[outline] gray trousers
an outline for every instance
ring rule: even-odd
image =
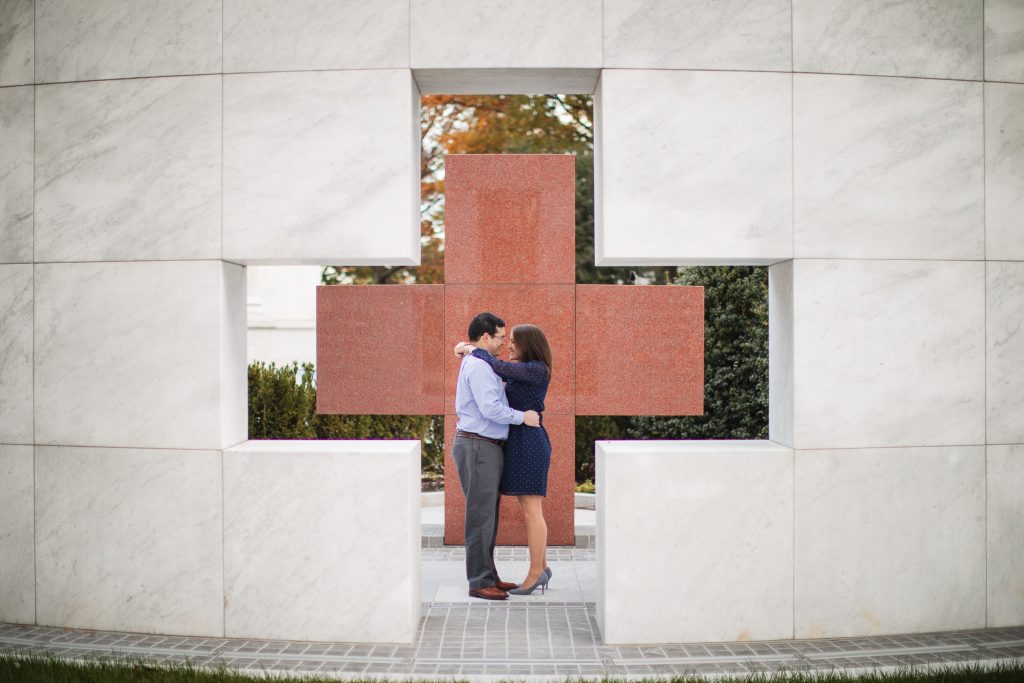
[[[496,542],[500,501],[499,486],[503,465],[503,449],[498,445],[475,439],[470,439],[456,436],[453,446],[453,457],[458,471],[466,501],[465,528],[466,570],[470,588],[494,587],[499,579],[494,560],[494,550]]]

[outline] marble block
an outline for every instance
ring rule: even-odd
[[[413,69],[413,75],[422,95],[435,94],[451,95],[460,94],[480,95],[497,94],[534,94],[541,93],[594,94],[601,70],[597,68],[488,68],[430,69]]]
[[[986,441],[990,444],[1013,444],[1024,443],[1024,325],[1024,262],[988,262],[986,274],[986,392],[987,420]]]
[[[248,264],[418,265],[420,257],[419,172],[420,139],[419,96],[409,70],[373,70],[229,75],[224,77],[224,260]]]
[[[704,287],[603,285],[581,285],[576,287],[576,324],[575,401],[576,415],[703,415],[704,390]]]
[[[595,197],[595,258],[598,265],[767,264],[792,258],[792,230],[791,75],[768,73],[604,70],[596,98],[595,186],[605,189]]]
[[[985,194],[986,254],[988,259],[1024,261],[1024,85],[985,83]]]
[[[316,334],[317,414],[357,414],[436,415],[445,413],[444,374],[445,360],[450,351],[444,348],[444,285],[378,285],[356,286],[333,285],[317,287]]]
[[[985,444],[985,287],[984,262],[927,261],[795,260],[793,265],[792,342],[794,348],[793,379],[793,447],[801,449]]]
[[[984,0],[984,16],[985,80],[1024,83],[1024,5],[1018,0]]]
[[[713,3],[702,0],[607,0],[603,3],[604,67],[612,68],[759,70],[791,71],[791,8],[789,0],[770,0],[753,3],[746,0],[719,0]]]
[[[799,258],[930,259],[984,259],[984,153],[982,84],[921,79],[796,74],[794,78],[795,256]]]
[[[378,0],[374,2],[339,2],[335,0],[272,0],[254,3],[249,0],[224,0],[224,72],[283,71],[385,68],[409,68],[409,0]]]
[[[31,263],[33,259],[33,140],[34,89],[30,87],[0,88],[0,263]]]
[[[217,451],[195,451],[52,447],[36,447],[36,554],[37,618],[40,625],[87,629],[223,637],[223,595],[221,453]]]
[[[575,542],[574,495],[575,487],[575,418],[572,414],[545,413],[542,418],[544,427],[549,437],[552,451],[548,475],[547,490],[543,503],[544,518],[547,524],[547,546],[572,546]],[[445,416],[445,452],[444,541],[446,545],[465,545],[465,498],[452,450],[459,416],[450,413]],[[501,496],[497,544],[526,546],[527,542],[525,519],[516,496]],[[523,577],[511,577],[505,580],[518,580]]]
[[[245,280],[243,268],[217,261],[46,264],[35,265],[35,422],[36,444],[160,448],[218,449],[244,441],[247,431],[245,337]]]
[[[34,45],[35,5],[34,0],[5,0],[0,6],[0,27],[3,27],[0,39],[0,86],[31,84],[34,80]]]
[[[946,0],[938,5],[929,0],[793,0],[793,69],[800,72],[911,76],[951,79],[981,80],[983,71],[983,3],[977,0]]]
[[[4,588],[0,592],[0,622],[27,624],[35,624],[34,470],[34,458],[32,445],[10,445],[0,444],[0,498],[3,502],[3,513],[0,517],[0,584]]]
[[[793,303],[794,299],[793,260],[770,266],[769,271],[768,306],[769,324],[769,437],[772,441],[789,447],[793,447],[794,375]]]
[[[420,443],[416,441],[249,441],[224,451],[224,503],[225,637],[327,641],[412,643],[420,616]]]
[[[600,68],[602,64],[602,5],[600,0],[522,0],[512,3],[501,0],[448,0],[441,5],[431,0],[410,0],[410,58],[412,68]]]
[[[1024,623],[1024,563],[1020,562],[1021,550],[1024,545],[1024,498],[1020,495],[1024,487],[1024,444],[1009,446],[987,446],[987,623],[988,627],[1018,626]]]
[[[852,449],[795,452],[795,638],[832,638],[981,628],[985,626],[985,455],[983,446],[961,446],[940,448]]]
[[[39,86],[37,93],[36,134],[36,184],[35,253],[38,261],[97,261],[214,259],[220,257],[221,196],[221,76],[137,79]]]
[[[210,73],[221,72],[222,9],[220,0],[93,0],[87,3],[76,0],[36,0],[35,15],[36,28],[35,65],[37,82],[57,82]]]
[[[598,590],[597,619],[605,644],[615,644],[782,639],[793,637],[793,450],[766,441],[596,442]],[[651,523],[660,519],[679,520],[675,525]]]
[[[17,444],[33,444],[33,266],[28,264],[11,265],[0,265],[0,388],[0,443]]]
[[[575,248],[575,156],[567,154],[524,155],[516,154],[450,154],[445,157],[445,282],[449,284],[484,283],[574,284],[576,275]]]

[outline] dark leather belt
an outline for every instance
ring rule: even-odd
[[[505,440],[501,440],[483,436],[478,434],[459,430],[458,429],[455,436],[479,440],[491,443],[499,446],[503,446]]]

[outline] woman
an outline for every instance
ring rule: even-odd
[[[513,327],[508,343],[509,362],[498,360],[485,351],[461,341],[454,350],[460,356],[470,353],[488,363],[494,372],[506,382],[506,394],[510,407],[520,411],[534,410],[541,414],[541,425],[539,429],[522,425],[510,425],[508,437],[504,447],[504,467],[499,491],[504,495],[516,495],[526,522],[530,559],[530,570],[518,588],[511,590],[511,594],[528,595],[539,587],[544,592],[552,573],[546,562],[547,527],[543,516],[542,503],[546,491],[551,452],[550,440],[543,426],[544,399],[550,382],[552,356],[548,342],[541,329],[528,323]]]

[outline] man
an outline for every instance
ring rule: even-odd
[[[487,363],[470,355],[462,360],[456,390],[456,412],[459,418],[453,449],[453,455],[466,499],[465,530],[466,566],[470,597],[502,601],[507,598],[507,591],[517,587],[514,583],[500,581],[494,561],[500,500],[499,487],[503,465],[503,444],[507,437],[509,424],[524,424],[534,427],[539,426],[539,414],[535,411],[520,412],[509,407],[502,383]],[[481,313],[472,320],[468,329],[469,342],[492,355],[497,355],[505,341],[505,322],[491,313]]]

